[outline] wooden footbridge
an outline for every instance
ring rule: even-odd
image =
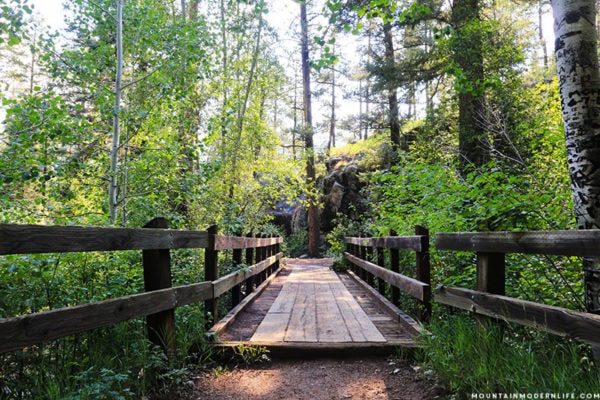
[[[354,270],[338,274],[330,270],[331,260],[285,260],[280,250],[281,238],[228,237],[217,234],[216,226],[204,231],[185,231],[168,229],[165,219],[155,219],[141,229],[26,225],[0,225],[0,255],[45,253],[141,250],[143,257],[144,292],[118,298],[7,318],[0,320],[0,352],[8,352],[135,318],[146,317],[149,339],[173,355],[176,349],[176,326],[174,312],[176,307],[202,302],[212,327],[209,332],[216,346],[229,347],[243,344],[269,347],[273,351],[291,354],[300,349],[304,351],[317,350],[318,354],[361,349],[393,352],[397,346],[416,347],[422,326],[396,307],[400,289],[419,299],[426,317],[429,308],[428,237],[424,235],[380,239],[372,242],[356,238],[348,238],[347,260]],[[204,249],[204,281],[175,287],[171,285],[170,250],[191,248]],[[398,253],[400,249],[416,252],[422,280],[406,277],[398,272]],[[239,267],[236,271],[223,276],[219,273],[219,258],[228,257]],[[384,250],[390,250],[391,269],[372,263],[371,258],[385,259]],[[230,310],[222,319],[218,318],[224,307]],[[376,277],[378,282],[378,291],[372,288]],[[391,293],[392,302],[385,297],[386,292]]]
[[[271,354],[299,357],[305,357],[313,354],[322,355],[326,354],[337,355],[380,352],[393,353],[398,346],[411,348],[417,346],[422,327],[405,313],[401,311],[352,272],[338,274],[330,269],[331,260],[321,259],[290,259],[281,267],[280,271],[252,296],[243,302],[212,328],[211,333],[215,335],[217,345],[223,347],[234,347],[240,345],[251,345],[269,348]]]
[[[178,307],[203,302],[215,346],[227,347],[245,345],[268,346],[272,351],[294,355],[316,353],[322,355],[341,351],[355,353],[359,352],[392,351],[398,347],[415,347],[422,332],[422,326],[397,307],[402,292],[416,300],[416,318],[423,321],[429,318],[431,311],[431,297],[428,231],[417,226],[415,235],[374,238],[347,238],[344,256],[349,268],[346,273],[334,273],[323,260],[285,260],[280,248],[282,238],[221,236],[214,226],[205,231],[187,231],[168,229],[165,219],[156,219],[140,229],[63,226],[15,225],[0,224],[0,255],[48,253],[138,250],[142,252],[144,291],[122,297],[0,319],[0,353],[16,351],[45,342],[145,316],[149,339],[164,348],[168,355],[176,351],[176,324],[174,310]],[[600,344],[600,316],[505,296],[506,254],[516,253],[589,257],[600,257],[600,230],[525,232],[439,233],[435,239],[437,251],[475,252],[476,256],[476,289],[439,286],[434,295],[437,302],[477,314],[509,321],[593,344]],[[203,281],[172,287],[170,252],[178,249],[203,249]],[[229,274],[221,275],[218,260],[229,257],[237,268]],[[400,252],[411,254],[411,265],[400,273]]]

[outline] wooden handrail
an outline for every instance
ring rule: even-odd
[[[204,231],[187,231],[168,229],[129,228],[118,228],[66,226],[19,225],[9,224],[0,224],[0,255],[19,254],[52,253],[130,250],[164,249],[206,248],[208,243],[208,233]]]
[[[574,256],[595,257],[600,256],[600,230],[564,230],[560,231],[539,231],[517,232],[484,232],[440,233],[436,234],[435,242],[437,250],[447,250],[504,253],[542,254],[551,255]]]
[[[358,267],[358,276],[371,286],[375,286],[375,278],[377,278],[377,284],[380,295],[386,295],[386,284],[391,285],[392,304],[399,305],[400,291],[407,293],[419,301],[418,318],[426,322],[431,314],[431,297],[429,251],[429,235],[427,229],[417,226],[415,228],[416,236],[395,236],[392,231],[392,236],[380,237],[347,237],[343,239],[346,244],[345,259],[352,265]],[[399,273],[399,250],[412,251],[416,252],[416,278],[412,278]],[[384,250],[389,250],[390,258],[389,268],[384,267]],[[376,250],[377,265],[369,260],[373,257],[373,250]]]
[[[376,237],[348,237],[344,238],[345,243],[361,246],[377,248],[381,248],[405,250],[410,250],[419,252],[423,250],[424,246],[424,240],[428,240],[427,236],[421,235],[415,236],[398,236]]]
[[[513,322],[557,335],[575,338],[590,343],[600,344],[600,315],[581,312],[505,296],[505,273],[506,267],[505,254],[512,253],[591,257],[600,257],[600,230],[571,230],[567,231],[492,232],[437,233],[435,242],[437,250],[466,251],[475,252],[477,257],[476,271],[477,275],[476,290],[461,288],[440,286],[435,292],[435,299],[438,303],[470,311],[477,314]]]
[[[376,277],[380,278],[384,281],[396,287],[415,298],[421,301],[426,301],[430,296],[430,285],[413,278],[408,277],[404,275],[390,270],[362,259],[346,252],[344,255],[349,261],[372,274]]]
[[[176,307],[206,301],[216,304],[215,299],[245,282],[247,291],[251,291],[257,276],[259,282],[269,274],[273,273],[284,255],[279,250],[282,238],[245,238],[218,236],[216,226],[207,231],[190,231],[167,229],[166,219],[157,218],[140,229],[69,226],[51,226],[0,224],[0,255],[19,254],[134,250],[143,250],[144,275],[146,292],[117,298],[4,319],[0,319],[0,353],[10,351],[136,318],[146,316],[150,339],[163,347],[171,355],[175,349],[175,329],[173,312]],[[175,287],[171,287],[170,249],[203,248],[207,257],[206,272],[212,268],[216,274],[203,282]],[[253,265],[223,277],[218,276],[218,251],[229,250],[237,251],[238,264],[242,257],[239,251],[246,249],[246,261]],[[211,317],[218,317],[215,311]]]

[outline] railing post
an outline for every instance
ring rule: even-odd
[[[385,259],[384,248],[378,247],[376,248],[377,260],[377,264],[382,267],[385,268]],[[378,289],[379,293],[385,296],[386,288],[386,284],[385,280],[381,278],[377,278],[378,284]]]
[[[396,248],[390,248],[390,269],[394,272],[399,273],[399,250]],[[392,293],[392,303],[397,306],[399,305],[400,301],[400,292],[399,288],[393,286],[391,287]],[[397,236],[397,233],[393,230],[391,230],[390,233],[391,236]]]
[[[281,244],[279,242],[275,244],[274,251],[274,255],[276,255],[280,253]],[[280,262],[278,259],[274,265],[274,270],[278,270],[280,266]]]
[[[249,267],[253,265],[254,263],[254,249],[252,248],[247,248],[245,254],[245,262]],[[253,276],[249,278],[248,278],[245,283],[245,291],[246,295],[247,295],[253,291],[254,280],[254,276]],[[247,237],[252,237],[252,234],[248,234]]]
[[[144,288],[146,292],[168,288],[172,286],[171,276],[170,253],[169,249],[142,250],[144,284]],[[174,309],[170,309],[153,314],[151,314],[146,317],[149,340],[153,343],[162,347],[170,358],[176,354],[176,327],[175,322]],[[168,228],[168,221],[164,218],[160,217],[152,220],[145,225],[144,228]]]
[[[358,247],[359,257],[364,260],[368,259],[367,258],[367,251],[366,247],[361,244]],[[360,278],[366,282],[367,282],[367,271],[363,268],[359,268],[360,270],[360,275],[359,273]]]
[[[373,247],[369,246],[366,246],[365,254],[365,258],[363,258],[367,261],[372,262],[373,251]],[[372,273],[368,272],[366,274],[367,282],[371,287],[375,287],[374,279],[374,275]]]
[[[501,295],[505,294],[505,253],[487,253],[477,252],[477,289],[478,291]]]
[[[218,277],[218,252],[215,248],[215,239],[218,232],[218,227],[215,225],[208,227],[208,244],[205,250],[205,281],[215,281]],[[217,308],[217,299],[213,297],[214,298],[205,301],[205,310],[207,313],[207,323],[209,327],[213,324],[217,322],[218,313]]]
[[[421,252],[416,252],[416,277],[418,280],[431,286],[430,260],[429,245],[429,230],[421,226],[416,225],[415,228],[415,234],[423,236],[421,244],[422,250]],[[432,311],[431,300],[431,289],[425,295],[418,312],[418,318],[422,321],[427,321],[431,315]]]
[[[231,304],[232,308],[238,305],[241,299],[241,284],[233,286],[232,291]],[[234,265],[239,269],[239,267],[242,263],[242,249],[233,249],[233,257],[232,255]]]

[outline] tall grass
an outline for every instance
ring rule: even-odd
[[[420,354],[421,360],[426,366],[434,371],[456,398],[470,398],[472,393],[600,393],[600,370],[593,365],[591,354],[587,347],[579,343],[514,326],[500,322],[478,323],[468,315],[445,315],[442,319],[434,320],[428,328],[430,333],[424,337],[425,345],[424,349]]]

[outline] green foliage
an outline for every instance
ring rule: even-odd
[[[23,29],[23,25],[26,14],[32,14],[32,8],[27,4],[27,0],[10,0],[0,5],[0,45],[7,43],[10,47],[19,44],[24,37],[27,38],[27,34]]]
[[[307,253],[308,249],[307,247],[308,243],[308,232],[305,228],[295,233],[287,236],[285,240],[286,244],[286,255],[292,258],[297,258]]]
[[[600,374],[598,369],[593,365],[589,348],[578,343],[494,321],[484,325],[477,324],[471,317],[464,315],[452,315],[432,322],[428,327],[429,334],[424,337],[424,346],[419,356],[427,369],[431,368],[457,398],[466,398],[473,393],[596,393],[600,383]]]

